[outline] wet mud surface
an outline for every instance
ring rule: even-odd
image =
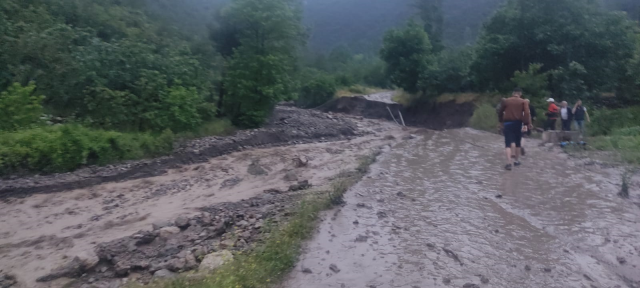
[[[535,140],[527,140],[527,156],[523,158],[523,165],[511,172],[504,171],[501,139],[497,135],[465,129],[426,134],[396,146],[380,157],[371,174],[349,191],[346,196],[347,206],[326,214],[315,236],[305,247],[299,264],[284,283],[283,287],[385,287],[532,287],[589,287],[640,287],[640,209],[634,202],[638,202],[638,185],[631,184],[632,199],[622,199],[616,195],[620,189],[621,169],[605,168],[572,158],[554,148],[538,146]]]
[[[73,187],[56,192],[18,194],[16,198],[5,195],[0,202],[0,280],[14,285],[9,287],[120,287],[127,281],[148,282],[155,273],[168,274],[197,269],[204,254],[226,250],[232,251],[248,247],[258,240],[264,223],[286,217],[290,207],[295,207],[300,195],[328,185],[337,174],[357,167],[359,158],[374,151],[397,143],[414,131],[401,128],[394,123],[311,112],[329,121],[306,126],[297,131],[315,131],[322,134],[341,135],[341,129],[345,127],[355,136],[331,139],[313,138],[316,143],[298,144],[281,147],[245,149],[218,157],[203,158],[190,164],[172,166],[146,177],[110,181],[80,188]],[[277,126],[289,127],[304,125],[291,118],[275,119]],[[29,187],[28,179],[15,179],[16,183],[24,183]],[[204,138],[200,143],[204,150],[209,143]],[[192,147],[199,147],[195,140]],[[317,121],[313,118],[302,121]]]

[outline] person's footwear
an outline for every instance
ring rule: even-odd
[[[521,155],[524,156],[526,155],[525,148],[523,147],[521,147]]]
[[[512,170],[512,165],[511,164],[508,164],[505,166],[505,170],[510,171]]]
[[[514,166],[515,166],[517,167],[521,165],[521,162],[519,161],[514,161]]]

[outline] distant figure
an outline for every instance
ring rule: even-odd
[[[520,162],[519,160],[523,127],[523,123],[527,129],[531,129],[531,118],[529,106],[529,103],[521,98],[522,94],[522,90],[519,88],[515,88],[511,97],[502,101],[500,110],[498,114],[501,127],[503,127],[505,142],[507,162],[505,169],[510,171],[515,166],[520,166]],[[515,151],[515,161],[512,157],[512,151]]]
[[[564,102],[561,102],[560,114],[562,129],[562,131],[571,131],[571,124],[573,116],[573,114],[572,109],[568,107],[568,103],[566,101],[562,101]]]
[[[555,100],[552,98],[550,98],[546,101],[549,103],[548,110],[546,114],[547,118],[544,129],[545,131],[550,130],[555,131],[556,129],[556,124],[559,112],[559,109],[555,103]]]
[[[572,114],[574,115],[573,119],[575,120],[576,124],[576,126],[581,135],[584,136],[584,135],[585,130],[584,125],[585,118],[589,124],[590,123],[590,119],[587,110],[583,105],[582,107],[582,101],[578,100],[574,106],[572,110]]]

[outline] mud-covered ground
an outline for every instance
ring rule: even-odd
[[[345,207],[327,214],[313,239],[306,246],[300,262],[282,286],[294,288],[365,287],[387,288],[394,287],[420,288],[433,287],[511,287],[536,288],[604,287],[613,288],[640,287],[640,192],[637,178],[630,180],[631,200],[618,197],[623,169],[605,166],[589,160],[571,158],[557,148],[539,145],[535,140],[529,140],[522,166],[509,173],[503,169],[502,141],[500,136],[468,129],[426,133],[418,138],[398,145],[380,157],[371,174],[347,193]]]
[[[0,287],[118,287],[128,281],[148,282],[155,277],[166,277],[178,272],[197,270],[208,254],[244,249],[260,238],[265,223],[279,221],[287,216],[299,197],[327,185],[335,175],[356,167],[360,158],[376,150],[396,144],[413,131],[387,121],[370,120],[285,107],[281,107],[267,128],[242,132],[235,136],[207,138],[191,142],[174,156],[107,167],[90,168],[73,173],[6,180],[0,186],[18,192],[3,195],[0,207]],[[227,149],[240,151],[218,156],[220,144],[237,143]],[[268,147],[250,149],[246,142]],[[82,182],[84,177],[96,182]],[[256,140],[255,135],[268,135]],[[148,167],[157,167],[159,171],[152,171]],[[195,159],[187,161],[184,154]],[[52,192],[45,187],[55,187]]]

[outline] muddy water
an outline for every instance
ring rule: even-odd
[[[268,189],[278,189],[284,191],[295,182],[283,178],[288,173],[293,172],[299,180],[307,180],[314,185],[319,186],[329,183],[331,177],[346,169],[354,169],[358,163],[358,158],[381,146],[394,144],[411,131],[404,131],[395,124],[373,120],[361,120],[358,124],[362,130],[371,130],[373,134],[347,141],[298,145],[286,147],[249,150],[211,159],[208,163],[186,166],[157,177],[97,185],[92,187],[49,194],[32,195],[26,198],[8,198],[0,202],[0,271],[16,274],[21,287],[62,287],[68,279],[63,279],[57,283],[35,283],[36,278],[67,262],[75,256],[87,250],[93,250],[96,244],[131,235],[140,230],[150,230],[154,222],[175,220],[178,216],[189,216],[198,212],[198,208],[223,202],[232,202],[253,197]],[[263,169],[261,173],[250,173],[249,168],[254,162]],[[308,163],[305,167],[296,167],[293,161],[296,157]]]
[[[417,139],[395,146],[374,165],[371,175],[347,193],[345,207],[326,215],[314,238],[306,247],[298,266],[285,283],[285,287],[461,287],[469,282],[484,287],[640,287],[640,208],[614,195],[619,191],[620,171],[581,165],[555,150],[540,147],[532,140],[522,166],[511,172],[502,170],[501,140],[498,136],[466,129],[441,132],[431,132]],[[330,270],[331,263],[339,269]]]

